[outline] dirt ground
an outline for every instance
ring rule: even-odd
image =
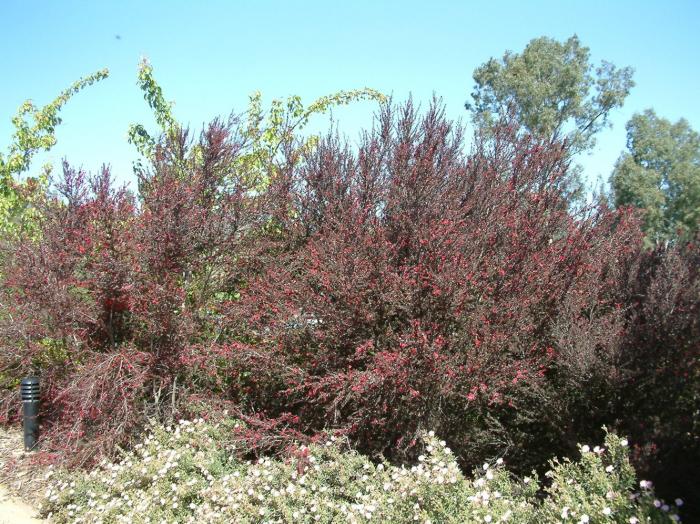
[[[10,429],[0,428],[0,524],[24,524],[46,522],[37,518],[37,511],[35,510],[45,489],[46,481],[44,468],[32,462],[32,454],[23,452],[23,443],[21,430],[14,428]]]
[[[4,487],[0,485],[0,524],[25,524],[46,522],[35,517],[37,512],[31,506],[9,495]]]

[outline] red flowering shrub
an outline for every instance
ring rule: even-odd
[[[561,145],[540,143],[505,125],[491,140],[479,139],[471,156],[464,155],[461,130],[446,120],[435,105],[421,118],[409,104],[397,114],[386,108],[374,132],[367,134],[355,155],[331,136],[306,158],[302,166],[276,181],[282,239],[264,262],[265,272],[251,279],[240,301],[231,303],[227,318],[251,331],[251,340],[231,353],[240,371],[248,371],[247,398],[251,410],[273,417],[289,411],[299,416],[300,428],[307,432],[331,426],[350,434],[363,449],[397,456],[410,449],[421,429],[431,429],[449,437],[450,445],[468,462],[480,461],[485,455],[508,451],[512,460],[530,465],[557,450],[573,448],[578,437],[562,387],[573,389],[597,382],[607,388],[617,377],[625,314],[617,302],[626,268],[640,254],[641,236],[636,222],[605,208],[593,208],[572,217],[556,185],[567,169]]]
[[[151,170],[141,177],[138,197],[112,188],[107,170],[90,180],[68,168],[58,194],[42,211],[41,237],[18,244],[4,258],[0,341],[0,402],[5,417],[17,416],[17,382],[25,374],[40,373],[43,386],[43,417],[52,447],[65,449],[73,461],[88,460],[127,440],[151,417],[166,418],[208,408],[227,409],[248,423],[235,438],[278,449],[330,429],[350,435],[360,449],[398,459],[413,452],[421,429],[442,434],[465,466],[502,453],[517,470],[542,465],[550,456],[575,453],[577,442],[600,440],[603,423],[630,435],[645,469],[661,476],[658,464],[681,464],[669,450],[681,441],[685,464],[698,465],[698,304],[700,297],[697,243],[656,252],[645,251],[635,216],[596,205],[572,214],[559,188],[568,168],[563,145],[538,141],[506,123],[491,136],[477,136],[470,154],[465,153],[461,128],[446,120],[436,103],[422,116],[409,104],[401,108],[386,106],[355,152],[331,135],[313,149],[282,146],[278,156],[294,156],[271,172],[267,191],[248,187],[241,157],[248,145],[236,122],[211,124],[193,146],[184,133],[161,145]]]
[[[18,415],[16,383],[24,374],[41,374],[43,395],[43,417],[51,444],[75,451],[69,458],[82,461],[129,438],[132,430],[142,428],[148,416],[162,416],[182,409],[181,399],[198,388],[199,383],[185,383],[187,368],[182,365],[194,343],[218,338],[225,329],[211,305],[225,295],[235,293],[240,279],[237,269],[247,231],[255,231],[262,213],[258,209],[258,199],[250,195],[241,175],[231,168],[243,144],[234,132],[235,121],[228,126],[214,121],[192,148],[185,133],[161,147],[151,172],[141,174],[139,200],[125,190],[114,190],[107,168],[90,179],[64,165],[64,180],[57,185],[57,194],[42,212],[41,235],[38,240],[24,240],[9,257],[4,271],[1,364],[3,384],[2,404],[5,417]]]
[[[624,371],[624,377],[615,393],[616,412],[608,417],[619,420],[620,429],[631,435],[636,443],[633,457],[642,474],[657,481],[663,493],[672,491],[696,503],[689,510],[688,517],[700,518],[700,503],[698,499],[697,480],[700,467],[700,320],[700,237],[696,241],[644,253],[634,277],[628,284],[626,301],[628,312],[622,346],[623,361],[618,364]]]

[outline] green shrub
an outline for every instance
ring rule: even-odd
[[[154,426],[150,435],[132,451],[124,453],[119,463],[105,463],[89,473],[48,473],[54,477],[42,513],[57,522],[124,522],[145,523],[174,522],[249,523],[416,522],[425,523],[508,522],[522,523],[565,522],[670,522],[678,519],[676,505],[668,506],[655,498],[649,482],[638,483],[628,460],[627,441],[609,433],[603,447],[581,446],[581,460],[551,463],[550,482],[542,491],[537,477],[517,479],[507,471],[501,459],[483,465],[468,478],[461,473],[450,449],[431,432],[423,436],[424,453],[412,467],[375,462],[347,448],[344,442],[331,437],[325,442],[299,448],[285,459],[264,457],[245,461],[245,450],[237,449],[234,444],[222,445],[229,431],[242,423],[231,420],[213,425],[200,419],[193,422],[183,421],[173,427]]]

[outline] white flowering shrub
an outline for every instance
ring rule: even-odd
[[[635,472],[628,459],[627,441],[613,434],[607,434],[604,447],[597,446],[592,449],[586,445],[580,447],[581,459],[575,462],[569,460],[552,462],[552,469],[547,473],[552,479],[551,485],[547,490],[547,496],[540,510],[543,522],[559,522],[564,521],[585,523],[602,522],[616,522],[632,524],[681,521],[677,510],[684,502],[678,498],[673,505],[668,505],[654,496],[651,481],[643,480],[637,483]]]
[[[677,518],[677,503],[671,507],[654,498],[651,484],[643,480],[638,493],[634,471],[627,460],[626,442],[610,434],[603,448],[590,449],[583,445],[581,461],[552,462],[551,483],[542,500],[537,477],[517,479],[507,472],[501,459],[477,469],[469,479],[461,473],[448,447],[431,433],[424,436],[425,452],[412,467],[375,463],[334,440],[302,449],[301,456],[287,461],[267,458],[250,461],[239,460],[237,450],[219,445],[233,421],[211,425],[200,419],[193,422],[182,421],[174,427],[154,427],[151,434],[117,463],[104,464],[89,473],[49,472],[53,478],[42,510],[44,515],[56,523],[288,523],[465,523],[622,522],[626,523],[671,522]]]

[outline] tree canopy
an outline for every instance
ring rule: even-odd
[[[514,111],[519,121],[529,133],[540,137],[566,140],[572,153],[577,153],[591,148],[595,144],[594,135],[608,124],[608,115],[613,108],[620,107],[634,85],[632,78],[633,70],[629,67],[618,68],[609,62],[603,61],[596,67],[591,63],[590,52],[575,35],[563,42],[545,37],[532,39],[520,54],[507,51],[501,59],[492,58],[477,68],[473,74],[475,85],[472,95],[473,102],[466,102],[466,108],[472,111],[474,120],[480,126],[490,126],[497,116],[505,111]]]
[[[653,242],[665,241],[678,237],[688,237],[699,230],[700,218],[700,134],[692,129],[684,118],[674,123],[657,115],[651,108],[640,114],[635,114],[627,125],[627,151],[621,155],[611,176],[611,186],[617,206],[634,206],[644,210],[644,227],[649,239]]]

